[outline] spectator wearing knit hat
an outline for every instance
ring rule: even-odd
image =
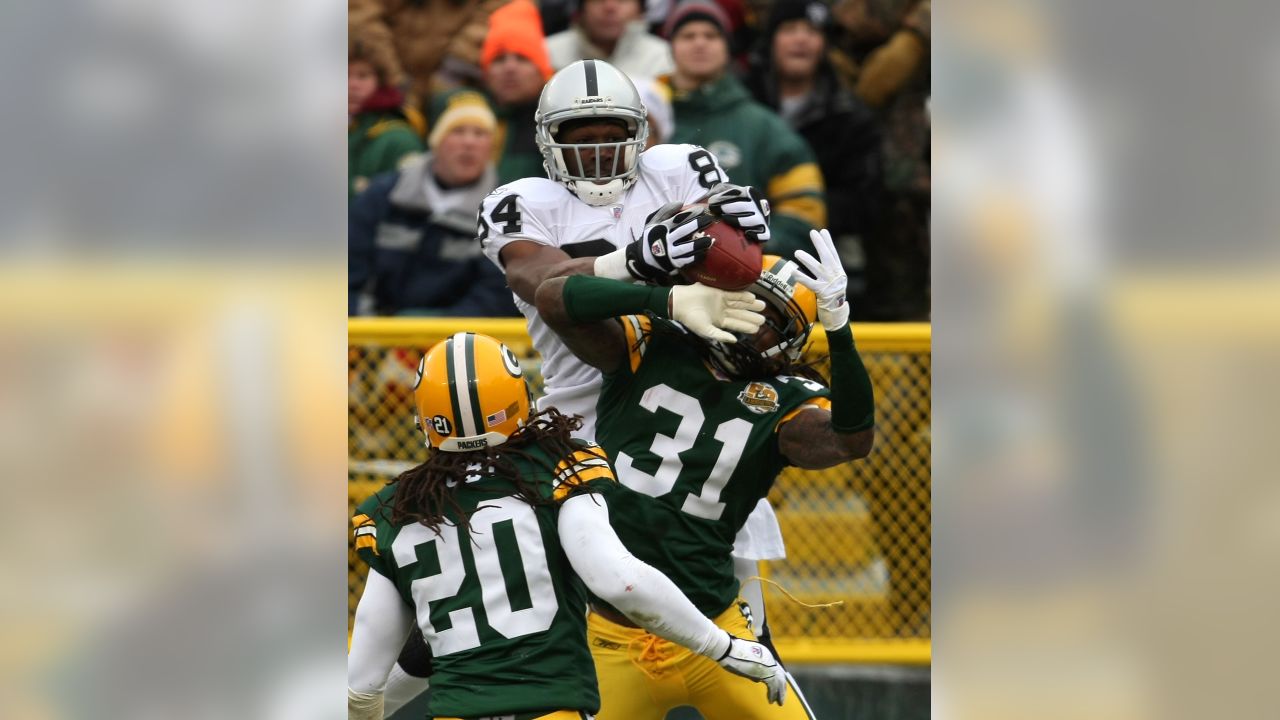
[[[544,176],[543,160],[535,141],[534,113],[542,88],[553,73],[537,8],[528,0],[515,0],[490,15],[489,28],[481,53],[481,67],[484,73],[485,87],[493,103],[498,120],[498,137],[495,157],[500,185],[525,177]]]
[[[670,72],[673,67],[669,45],[663,40],[648,33],[643,16],[643,0],[579,0],[573,27],[547,38],[547,46],[553,67],[558,70],[578,60],[589,59],[604,60],[626,74],[635,82]]]
[[[807,141],[816,154],[824,178],[829,211],[828,227],[842,256],[850,281],[850,294],[856,311],[867,312],[871,303],[861,301],[867,282],[875,280],[868,266],[883,253],[878,238],[882,177],[879,128],[872,111],[843,86],[827,57],[826,33],[831,25],[831,11],[824,0],[777,0],[767,23],[761,47],[755,53],[746,83],[756,100],[775,110]]]
[[[475,213],[483,198],[498,185],[491,157],[497,121],[483,95],[468,89],[437,99],[437,111],[429,138],[430,152],[401,170],[378,176],[349,208],[349,313],[353,315],[441,315],[470,317],[515,315],[516,311],[502,273],[484,257],[475,238]]]
[[[826,226],[827,216],[821,172],[808,145],[777,114],[752,99],[745,87],[729,71],[729,19],[719,6],[706,0],[691,0],[678,5],[668,17],[663,31],[671,43],[676,70],[668,77],[660,79],[671,92],[676,127],[667,142],[701,145],[717,157],[732,183],[752,186],[764,193],[772,205],[771,230],[772,237],[765,251],[791,258],[799,248],[814,253],[808,235],[810,230]]]
[[[420,114],[405,107],[403,96],[394,85],[395,65],[393,52],[390,47],[372,41],[353,32],[349,38],[348,67],[348,201],[364,190],[373,176],[396,168],[420,156],[424,149],[421,135],[424,124]]]

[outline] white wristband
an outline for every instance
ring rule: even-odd
[[[593,271],[595,276],[617,280],[631,282],[635,280],[627,269],[625,248],[619,248],[607,254],[597,257],[594,262]]]
[[[819,308],[819,320],[827,332],[833,332],[839,330],[847,325],[849,321],[850,311],[849,305],[846,301],[836,308],[832,309]]]

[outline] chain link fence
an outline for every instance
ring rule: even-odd
[[[930,662],[930,327],[926,324],[854,325],[854,336],[877,393],[877,434],[875,450],[868,459],[821,471],[786,470],[770,495],[787,541],[787,559],[763,565],[770,626],[782,658],[797,662],[886,662],[924,664]],[[411,390],[419,357],[432,345],[456,331],[469,330],[495,336],[517,352],[537,395],[542,391],[541,363],[520,320],[354,319],[349,321],[348,378],[349,505],[351,510],[398,473],[424,460],[421,434],[414,428]],[[349,611],[353,615],[367,570],[351,550],[349,554]],[[808,351],[814,359],[825,357],[826,342],[819,329]]]

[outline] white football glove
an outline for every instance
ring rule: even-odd
[[[668,302],[668,316],[703,338],[724,343],[733,343],[737,340],[731,332],[754,334],[766,320],[761,313],[766,304],[749,291],[727,291],[696,283],[691,285],[677,285],[672,287]]]
[[[735,637],[730,635],[729,647],[723,656],[716,660],[728,672],[766,684],[768,701],[781,706],[785,702],[787,682],[785,672],[768,648],[759,643]]]
[[[768,223],[770,211],[768,202],[758,190],[753,187],[721,183],[711,188],[707,201],[709,208],[713,214],[723,218],[727,223],[743,231],[757,243],[767,243],[771,238]]]
[[[848,280],[828,229],[810,230],[810,238],[821,259],[821,263],[806,251],[800,250],[795,253],[795,259],[809,271],[809,276],[802,272],[796,273],[796,281],[814,291],[817,297],[819,321],[828,332],[838,330],[847,325],[850,312],[846,299]]]

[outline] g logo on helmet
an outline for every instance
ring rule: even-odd
[[[420,360],[418,367],[417,367],[415,379],[411,389],[416,391],[421,383],[423,377],[425,365],[425,354]]]
[[[505,344],[500,346],[502,354],[505,369],[511,376],[517,378],[521,377],[521,368],[518,360],[515,354]]]
[[[452,432],[452,426],[450,421],[447,417],[440,415],[432,416],[431,422],[433,428],[437,434],[444,436],[450,435]]]

